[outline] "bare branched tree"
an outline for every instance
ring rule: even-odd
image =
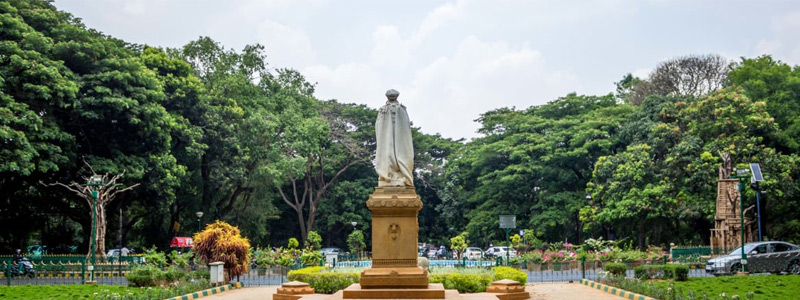
[[[706,95],[723,87],[729,68],[729,62],[721,56],[714,54],[691,56],[680,57],[662,62],[650,74],[647,80],[641,81],[635,86],[631,95],[631,103],[638,104],[648,96],[653,95],[693,96],[698,97]]]
[[[109,173],[102,174],[102,185],[94,186],[89,186],[85,184],[90,177],[83,176],[82,178],[84,183],[80,183],[73,181],[68,184],[58,182],[47,184],[40,181],[40,184],[50,187],[53,186],[59,186],[67,189],[87,201],[90,208],[89,214],[91,219],[91,209],[92,205],[95,200],[92,196],[92,191],[97,189],[96,210],[97,222],[95,240],[95,254],[104,257],[105,255],[105,242],[107,221],[106,218],[106,208],[116,197],[120,193],[131,190],[140,185],[139,183],[125,187],[117,181],[125,175],[125,170],[122,173],[114,175]],[[92,173],[92,177],[98,175],[89,163],[83,161]],[[90,249],[88,255],[92,255]]]

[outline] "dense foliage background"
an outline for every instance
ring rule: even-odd
[[[253,245],[283,245],[290,236],[304,240],[309,231],[320,232],[324,244],[344,248],[354,220],[369,239],[370,215],[364,204],[377,181],[372,165],[376,111],[365,106],[314,98],[314,86],[295,70],[270,68],[262,45],[250,45],[241,50],[229,49],[205,36],[175,50],[130,44],[85,27],[80,21],[43,0],[0,1],[0,228],[0,253],[34,244],[45,244],[53,254],[87,250],[91,220],[90,207],[76,196],[41,183],[79,181],[90,172],[84,161],[100,172],[122,173],[125,185],[142,184],[110,203],[107,246],[166,247],[173,236],[192,236],[197,230],[196,211],[203,211],[202,224],[221,219],[238,227]],[[518,227],[532,229],[539,240],[580,242],[589,237],[628,239],[641,247],[650,244],[707,244],[713,220],[720,153],[729,153],[734,163],[759,162],[765,174],[765,236],[800,243],[800,217],[798,155],[800,144],[800,69],[765,56],[729,62],[716,55],[680,57],[658,65],[647,79],[624,75],[615,93],[600,96],[568,94],[545,105],[521,109],[501,108],[482,114],[479,139],[455,141],[414,129],[416,187],[425,205],[420,214],[420,240],[442,245],[463,232],[470,246],[484,246],[505,236],[498,226],[498,214],[517,214]],[[753,190],[747,190],[747,201],[754,201]]]

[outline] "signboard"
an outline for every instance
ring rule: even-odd
[[[193,247],[193,241],[191,237],[173,237],[170,244],[170,247]]]
[[[516,228],[516,216],[514,215],[501,215],[499,216],[500,218],[499,222],[500,224],[500,228],[507,229]]]

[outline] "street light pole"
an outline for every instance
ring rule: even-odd
[[[202,211],[200,211],[196,212],[196,213],[198,225],[198,232],[202,231],[201,220],[201,219],[204,214]]]
[[[357,255],[357,260],[360,261],[360,244],[358,244],[357,246],[357,250],[356,257]],[[352,221],[351,224],[353,227],[353,233],[356,229],[356,227],[358,223],[356,221]]]
[[[745,234],[743,208],[744,210],[743,200],[744,202],[745,180],[749,179],[748,173],[749,170],[742,168],[737,168],[736,170],[737,176],[736,176],[739,181],[739,185],[738,185],[740,196],[740,232],[741,258],[742,272],[747,274],[748,270],[747,263],[747,258],[744,247],[745,243]]]

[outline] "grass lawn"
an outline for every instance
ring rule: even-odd
[[[83,285],[77,284],[75,285],[39,285],[33,286],[29,285],[15,286],[0,286],[0,299],[93,299],[99,297],[105,297],[106,294],[110,296],[115,293],[119,295],[140,294],[143,292],[141,288],[137,288],[124,286],[100,285]]]
[[[753,299],[772,299],[776,300],[783,299],[800,299],[800,276],[796,275],[753,275],[749,276],[730,276],[699,278],[689,278],[689,280],[684,282],[673,282],[676,289],[680,287],[685,295],[690,289],[696,292],[697,299],[702,299],[702,292],[706,292],[709,299],[719,299],[720,294],[725,293],[729,300],[732,295],[739,295],[740,299],[748,299],[744,296],[749,292],[753,292],[755,297]],[[662,281],[653,283],[659,286],[667,287],[670,282]]]
[[[67,285],[32,285],[10,286],[0,286],[0,299],[114,299],[163,299],[171,297],[178,296],[208,288],[207,282],[195,284],[186,284],[179,287],[168,288],[160,287],[150,287],[144,288],[113,285],[85,285],[81,284]]]

